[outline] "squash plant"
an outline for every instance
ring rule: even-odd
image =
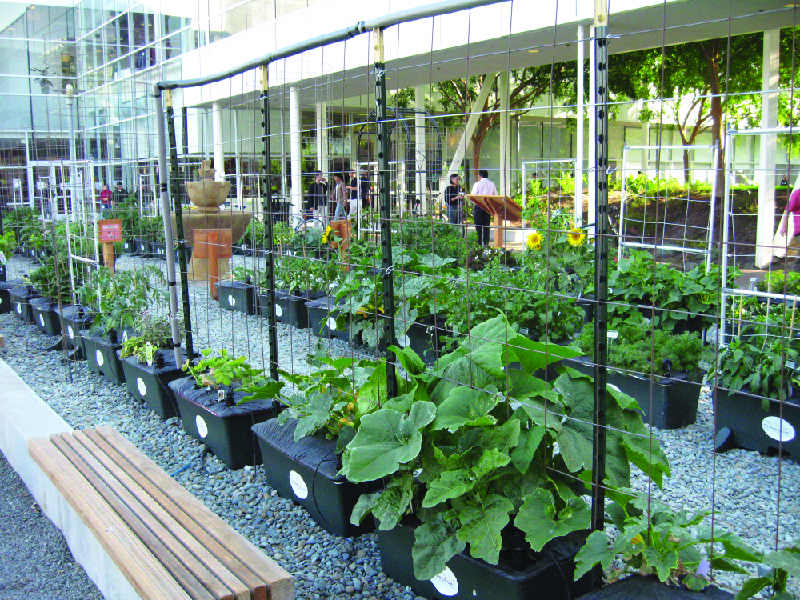
[[[471,555],[497,565],[503,544],[503,529],[512,524],[524,533],[532,554],[540,551],[549,540],[589,526],[589,509],[578,484],[591,475],[592,453],[593,382],[567,367],[552,385],[533,375],[551,363],[580,354],[574,349],[531,341],[501,314],[473,328],[454,351],[438,360],[430,371],[412,350],[392,348],[407,374],[402,393],[372,413],[363,416],[355,435],[344,450],[342,473],[352,482],[385,480],[384,490],[361,496],[350,519],[356,525],[370,512],[379,520],[379,529],[392,529],[408,514],[418,521],[412,553],[416,578],[426,580],[442,572],[448,560],[469,545]],[[670,469],[660,445],[649,437],[633,399],[609,387],[607,481],[615,487],[628,487],[632,463],[641,469],[659,486]]]
[[[221,348],[217,356],[212,356],[213,352],[210,348],[201,351],[203,358],[194,364],[189,359],[181,366],[182,370],[188,372],[195,380],[198,387],[205,387],[216,389],[238,383],[237,390],[251,386],[263,378],[263,369],[254,369],[244,356],[236,358],[228,355],[227,350]]]

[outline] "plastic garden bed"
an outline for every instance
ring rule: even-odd
[[[146,363],[140,363],[135,356],[120,358],[125,378],[127,390],[132,397],[143,402],[163,419],[179,416],[177,405],[174,395],[169,387],[169,383],[185,375],[181,368],[175,364],[174,353],[170,350],[162,350],[163,365],[159,367],[155,365],[151,366]],[[122,351],[117,351],[118,357]]]
[[[255,294],[255,287],[251,284],[235,281],[226,280],[218,283],[217,285],[220,307],[250,315],[256,314],[257,310]]]
[[[276,321],[288,324],[301,329],[308,328],[309,324],[307,302],[315,300],[324,296],[323,292],[304,292],[300,291],[290,292],[283,290],[276,290],[275,294],[276,298]],[[257,295],[257,300],[260,316],[267,317],[267,293],[263,291]]]
[[[61,335],[61,326],[60,315],[56,311],[58,304],[52,302],[47,298],[32,298],[30,301],[33,313],[35,326],[43,333],[50,336],[57,336]]]
[[[38,293],[34,291],[30,285],[20,285],[11,289],[10,296],[15,316],[24,322],[32,324],[34,323],[33,311],[30,302],[31,299],[41,297]]]
[[[125,375],[117,352],[121,347],[121,343],[112,342],[106,337],[91,334],[89,330],[82,330],[80,333],[88,368],[92,372],[102,375],[110,383],[125,384]]]

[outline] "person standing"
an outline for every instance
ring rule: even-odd
[[[787,240],[787,247],[795,248],[799,245],[800,227],[800,185],[800,176],[794,190],[791,194],[779,227],[779,233],[783,236],[787,236],[788,224],[788,219],[793,218],[793,230],[794,234],[791,240]],[[787,252],[786,257],[789,258],[789,253]]]
[[[359,209],[358,203],[359,185],[356,172],[357,171],[353,170],[349,172],[349,182],[346,187],[349,203],[348,211],[350,219],[359,213]]]
[[[359,183],[360,187],[359,195],[362,205],[362,209],[367,210],[371,208],[371,184],[366,170],[362,169]]]
[[[110,210],[112,206],[112,193],[107,184],[103,184],[100,195],[101,206],[103,210]]]
[[[478,235],[479,243],[484,246],[488,245],[489,241],[490,226],[490,214],[475,203],[473,213],[476,231]],[[488,179],[488,171],[484,169],[478,170],[478,179],[473,186],[471,195],[481,196],[484,195],[499,195],[495,184]]]
[[[343,175],[337,173],[333,175],[335,184],[333,192],[330,200],[336,203],[336,207],[334,215],[334,220],[342,220],[346,217],[345,210],[345,204],[347,200],[346,188]]]
[[[112,205],[119,207],[127,199],[128,193],[124,188],[121,181],[117,181],[115,189],[112,196]]]
[[[319,211],[324,221],[327,221],[327,215],[325,209],[328,193],[327,183],[321,171],[315,171],[315,178],[310,187],[308,195],[305,203],[306,219],[311,218],[315,209]]]
[[[459,182],[459,175],[455,174],[451,174],[449,178],[450,184],[444,189],[444,201],[447,209],[448,222],[452,224],[461,225],[463,220],[463,209],[462,205],[464,194]]]

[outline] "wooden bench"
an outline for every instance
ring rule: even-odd
[[[83,521],[139,595],[144,599],[239,600],[293,600],[295,596],[294,580],[288,573],[213,513],[111,427],[82,430],[31,439],[28,444],[31,456]]]

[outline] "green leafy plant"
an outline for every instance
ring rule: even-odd
[[[135,319],[134,325],[137,335],[122,342],[121,357],[135,356],[139,362],[146,362],[147,346],[149,343],[153,349],[167,348],[172,346],[172,337],[170,323],[166,315],[158,315],[150,311],[146,311]]]
[[[0,238],[0,253],[2,256],[2,264],[6,264],[9,257],[11,257],[17,244],[15,232],[11,230],[7,230]]]
[[[778,600],[794,600],[795,596],[787,590],[787,581],[789,576],[800,577],[800,550],[795,546],[769,553],[760,560],[772,568],[766,574],[749,578],[744,584],[741,590],[736,596],[736,600],[747,600],[767,587],[773,588],[771,598]]]
[[[214,389],[236,385],[236,391],[251,387],[263,379],[263,369],[253,369],[246,356],[235,358],[229,355],[225,349],[219,350],[218,356],[212,356],[213,352],[211,349],[206,349],[201,352],[203,358],[193,365],[189,359],[181,368],[193,377],[198,387],[206,387]]]
[[[757,286],[758,290],[777,294],[800,295],[800,273],[789,271],[771,271],[766,276],[764,280],[758,282]]]
[[[360,497],[350,521],[357,524],[368,512],[376,516],[381,530],[393,529],[405,515],[412,515],[418,524],[412,553],[416,578],[426,580],[440,573],[449,559],[469,545],[471,555],[496,565],[503,545],[503,529],[511,523],[525,534],[530,553],[538,553],[550,539],[589,527],[589,508],[576,486],[578,479],[589,477],[592,463],[592,435],[593,385],[590,379],[567,368],[552,385],[533,375],[551,363],[579,354],[573,349],[531,341],[500,315],[476,326],[459,346],[428,370],[412,350],[392,348],[406,373],[399,397],[387,400],[380,409],[365,415],[343,455],[342,473],[352,482],[384,480],[383,490]],[[632,463],[643,469],[658,485],[670,469],[658,444],[652,449],[634,399],[609,388],[609,439],[606,476],[613,486],[628,486]]]
[[[699,592],[710,583],[704,574],[708,567],[743,574],[748,572],[735,561],[759,562],[761,555],[736,537],[705,525],[706,513],[688,514],[670,507],[656,500],[636,497],[624,491],[609,491],[608,495],[614,501],[607,505],[606,512],[618,533],[611,544],[605,531],[594,531],[576,556],[575,580],[579,578],[599,563],[608,570],[616,556],[621,558],[621,562],[611,573],[609,580],[613,581],[627,574],[638,573],[644,576],[656,576],[663,584],[682,585]],[[712,550],[711,545],[717,543],[724,551]]]
[[[42,266],[31,272],[28,277],[30,282],[41,295],[57,305],[59,301],[63,305],[72,304],[72,284],[67,264],[51,256],[43,260]],[[76,269],[75,276],[80,280],[82,270]]]

